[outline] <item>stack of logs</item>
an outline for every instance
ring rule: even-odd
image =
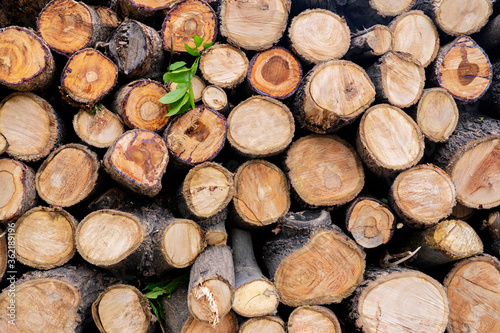
[[[489,0],[116,0],[106,1],[84,0],[4,0],[0,5],[0,217],[5,232],[0,236],[1,332],[277,332],[420,332],[425,333],[500,332],[500,197],[500,5]],[[192,80],[195,108],[176,116],[167,116],[170,108],[158,100],[177,86],[162,79],[170,63],[177,61],[194,62],[183,46],[195,48],[194,35],[216,44],[202,51],[197,74]],[[162,307],[152,309],[145,294],[148,285],[189,274],[189,279],[172,293],[158,296]]]

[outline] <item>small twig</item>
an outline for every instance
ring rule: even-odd
[[[382,267],[387,268],[396,266],[408,260],[414,256],[421,248],[421,246],[419,246],[416,250],[412,251],[406,251],[406,252],[394,255],[391,255],[387,253],[385,257],[383,259],[381,265]],[[390,260],[396,258],[400,258],[401,256],[402,258],[392,263],[391,264]]]

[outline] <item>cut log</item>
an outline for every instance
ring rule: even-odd
[[[40,332],[70,332],[81,333],[86,331],[85,324],[90,318],[90,306],[104,289],[110,285],[118,283],[116,279],[88,266],[73,266],[67,265],[62,267],[47,271],[36,271],[26,274],[15,284],[15,299],[11,295],[12,291],[7,287],[0,296],[0,306],[5,310],[15,300],[14,325],[8,322],[13,319],[6,310],[0,313],[0,331],[12,333]]]
[[[295,111],[298,121],[307,129],[321,134],[334,131],[351,122],[369,107],[375,98],[375,87],[364,70],[359,66],[349,61],[341,60],[334,60],[317,64],[304,78],[295,96]]]
[[[425,82],[425,73],[424,69],[418,61],[413,58],[410,54],[398,52],[390,51],[383,56],[373,65],[367,71],[375,86],[378,98],[382,101],[386,102],[400,108],[405,108],[417,103],[422,93]]]
[[[51,84],[55,76],[55,63],[53,57],[47,44],[32,31],[25,28],[14,26],[0,29],[0,83],[11,89],[23,91],[43,90]]]
[[[106,95],[110,93],[117,81],[118,74],[118,70],[115,64],[108,58],[98,51],[93,49],[84,49],[75,53],[71,56],[63,70],[61,77],[61,92],[64,98],[71,104],[85,108],[90,109]]]
[[[247,74],[249,63],[248,59],[243,51],[227,44],[218,44],[211,47],[201,55],[199,67],[205,81],[222,88],[233,89],[243,81]]]
[[[191,269],[190,275],[188,299],[188,305],[189,311],[194,318],[200,321],[216,326],[226,314],[230,311],[234,297],[235,274],[230,246],[224,245],[222,246],[211,246],[198,256]]]
[[[259,53],[254,56],[250,62],[247,77],[250,86],[252,90],[262,95],[284,100],[294,94],[298,87],[302,77],[302,71],[300,63],[289,51],[281,47],[273,47],[265,51]]]
[[[4,223],[16,219],[35,205],[36,198],[35,183],[35,175],[33,169],[21,162],[6,158],[2,158],[0,161],[0,187],[3,191],[0,191],[0,222]]]
[[[199,102],[202,98],[202,93],[206,86],[204,81],[199,77],[195,75],[191,80],[191,82],[193,89],[193,93],[194,101],[195,103]],[[176,90],[177,86],[177,83],[173,82],[171,82],[167,84],[169,92],[170,91]],[[210,107],[209,105],[206,106]]]
[[[94,47],[97,42],[106,40],[105,32],[102,22],[93,7],[89,6],[85,3],[72,0],[52,0],[40,13],[37,22],[37,27],[41,36],[50,47],[55,52],[69,56],[81,49]]]
[[[364,282],[356,291],[350,305],[351,309],[349,316],[363,333],[390,332],[443,333],[448,322],[449,304],[445,289],[441,284],[426,274],[413,270],[397,268],[386,270],[375,269],[367,272]]]
[[[483,253],[483,243],[472,227],[464,221],[456,220],[445,220],[432,227],[419,232],[414,235],[408,241],[408,245],[412,251],[420,247],[416,255],[412,257],[411,263],[418,267],[432,267]]]
[[[438,32],[432,20],[421,11],[414,10],[403,14],[392,21],[389,27],[393,34],[394,42],[393,51],[396,51],[408,53],[425,68],[435,59],[439,49],[439,39]]]
[[[103,159],[105,169],[115,181],[137,193],[152,197],[158,194],[162,187],[161,180],[165,172],[169,158],[167,146],[164,140],[156,133],[144,130],[137,129],[128,131],[119,137],[108,149]]]
[[[356,143],[357,151],[369,169],[376,174],[382,176],[391,175],[409,168],[417,164],[423,155],[425,146],[422,132],[416,123],[405,113],[400,109],[388,104],[380,104],[372,107],[364,114],[361,120],[357,135]]]
[[[136,288],[130,285],[120,284],[109,287],[100,294],[96,301],[92,305],[92,317],[97,327],[101,333],[126,332],[148,333],[153,332],[156,319],[152,314],[147,298]]]
[[[170,118],[166,116],[168,112],[168,105],[159,102],[159,99],[165,95],[168,91],[163,85],[158,82],[147,79],[142,79],[129,83],[118,90],[113,101],[112,110],[121,116],[124,122],[128,127],[142,129],[152,131],[160,131],[165,127]]]
[[[291,4],[291,0],[266,0],[263,2],[251,2],[240,0],[234,1],[222,1],[219,14],[220,26],[220,31],[230,44],[249,50],[261,51],[269,48],[281,38],[287,24]]]
[[[482,227],[485,228],[488,235],[489,241],[487,244],[487,248],[494,256],[500,257],[500,212],[494,210],[483,223]]]
[[[182,165],[196,165],[204,162],[213,160],[218,154],[224,145],[226,139],[227,127],[227,122],[224,116],[217,112],[203,105],[192,109],[171,121],[168,125],[164,133],[164,137],[170,153],[175,160]]]
[[[388,0],[350,0],[348,1],[343,1],[343,5],[349,3],[348,11],[347,9],[344,14],[349,25],[354,30],[361,30],[377,24],[388,25],[393,17],[400,15],[410,10],[417,0],[402,0],[398,1]]]
[[[74,255],[76,251],[74,237],[77,223],[73,216],[64,210],[59,208],[35,207],[24,214],[17,220],[15,228],[15,245],[16,259],[25,265],[38,269],[45,270],[61,266],[70,260]]]
[[[123,17],[128,17],[136,19],[141,19],[145,20],[152,17],[157,13],[161,11],[169,8],[173,6],[176,2],[175,0],[117,0],[116,3],[119,14]]]
[[[446,142],[456,128],[459,116],[459,112],[454,98],[443,88],[430,88],[424,90],[418,104],[415,118],[418,125],[427,139],[434,142]]]
[[[210,108],[223,114],[227,113],[229,109],[229,103],[227,95],[223,89],[217,86],[213,85],[209,85],[204,88],[201,95],[202,100],[203,104]]]
[[[451,333],[468,332],[494,332],[500,330],[500,310],[498,306],[500,299],[500,262],[494,257],[487,255],[483,255],[462,260],[455,264],[451,271],[447,275],[443,283],[446,289],[450,307],[450,314],[447,332]]]
[[[396,16],[401,14],[411,9],[411,8],[415,3],[416,0],[409,0],[397,1],[395,2],[391,0],[369,0],[369,6],[376,10],[379,15],[383,17],[388,16]]]
[[[310,206],[338,206],[353,200],[359,193],[364,185],[364,172],[361,160],[352,146],[336,136],[309,135],[301,138],[292,144],[288,151],[285,163],[291,184],[301,201]]]
[[[351,39],[350,35],[350,31],[344,19],[329,10],[321,9],[306,10],[294,17],[288,30],[288,35],[291,42],[291,48],[297,55],[308,62],[316,64],[323,61],[339,59],[343,57],[349,49]]]
[[[362,281],[365,268],[365,255],[355,242],[346,236],[336,225],[332,225],[329,213],[322,210],[286,214],[281,234],[264,244],[263,259],[272,277],[282,303],[289,306],[316,305],[338,303],[351,294]]]
[[[217,18],[215,12],[207,2],[199,0],[183,0],[181,1],[175,1],[176,5],[169,11],[164,20],[161,32],[164,50],[170,51],[173,43],[173,52],[187,52],[184,46],[185,42],[191,49],[195,49],[194,34],[203,38],[203,43],[215,42],[217,38]],[[199,45],[198,50],[201,51],[204,49],[203,45]]]
[[[101,6],[93,7],[93,8],[97,14],[101,22],[101,28],[103,31],[103,37],[104,35],[103,41],[107,41],[112,34],[115,29],[119,26],[122,21],[116,12],[109,8]]]
[[[231,112],[227,120],[228,126],[228,133],[227,137],[230,144],[236,151],[244,156],[252,158],[263,158],[279,154],[285,150],[291,143],[295,129],[294,119],[292,114],[286,105],[272,98],[263,96],[253,96],[238,104]]]
[[[9,144],[7,140],[4,135],[0,133],[0,155],[7,151],[9,147]]]
[[[378,24],[356,33],[351,38],[351,45],[347,55],[348,58],[355,59],[364,59],[377,57],[382,55],[393,49],[393,33],[387,26]]]
[[[62,207],[67,207],[75,205],[84,199],[91,193],[95,186],[98,176],[99,162],[96,154],[84,146],[79,144],[68,144],[58,148],[47,157],[37,171],[35,180],[37,193],[44,201],[51,205]]]
[[[8,142],[7,154],[15,159],[27,162],[35,162],[46,157],[57,144],[61,136],[61,125],[52,106],[44,99],[32,93],[26,92],[24,93],[14,93],[7,96],[0,104],[0,131]]]
[[[256,228],[266,226],[274,223],[280,220],[288,211],[290,207],[290,198],[288,181],[285,174],[275,165],[264,160],[251,160],[242,164],[237,170],[234,180],[235,192],[233,200],[234,216],[234,223],[246,228]]]
[[[331,310],[322,306],[302,306],[293,310],[289,317],[287,327],[289,333],[314,333],[318,332],[327,333],[342,333],[341,327],[337,318]]]
[[[263,332],[270,333],[286,333],[286,326],[282,319],[276,316],[265,316],[263,317],[253,318],[249,319],[242,324],[240,328],[239,333],[259,333]]]
[[[415,228],[427,228],[436,224],[441,220],[449,216],[456,203],[456,192],[454,183],[448,175],[441,169],[431,164],[425,164],[416,166],[401,173],[397,176],[392,185],[389,196],[389,200],[396,213],[404,222],[408,226]]]
[[[489,87],[492,79],[492,67],[486,53],[468,36],[460,36],[452,42],[442,47],[439,52],[434,65],[434,72],[439,86],[446,89],[453,97],[462,102],[473,102],[479,99],[486,91]]]
[[[252,242],[252,236],[250,232],[239,229],[233,228],[231,232],[231,241],[233,252],[235,275],[235,294],[232,309],[240,315],[248,318],[264,316],[276,313],[276,310],[279,304],[279,298],[274,284],[267,279],[263,274],[256,260]],[[263,328],[268,325],[264,319],[263,326],[256,323],[247,325],[253,327],[262,327],[261,331],[252,331],[248,326],[249,332],[270,332],[271,331]],[[271,323],[271,326],[278,326]],[[273,321],[271,318],[267,320]]]
[[[93,114],[82,109],[77,113],[73,119],[73,127],[79,138],[89,145],[99,148],[108,148],[118,137],[124,133],[125,129],[120,117],[106,108],[104,105],[96,108],[96,110]]]
[[[396,225],[396,220],[394,215],[388,206],[376,199],[367,197],[357,197],[347,210],[345,222],[347,230],[350,232],[356,242],[361,246],[365,248],[374,248],[386,243],[392,238]]]
[[[164,57],[161,38],[158,32],[152,28],[144,24],[134,20],[126,20],[119,25],[109,39],[109,52],[111,57],[117,66],[119,71],[125,75],[128,79],[148,78],[161,79],[164,63]]]

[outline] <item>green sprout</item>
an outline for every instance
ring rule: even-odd
[[[168,70],[164,75],[163,78],[165,84],[172,83],[177,83],[177,86],[175,90],[169,92],[159,99],[160,102],[169,106],[169,111],[165,116],[173,116],[187,111],[190,107],[194,109],[195,107],[192,80],[197,71],[201,55],[198,49],[202,44],[204,51],[215,43],[212,42],[203,44],[204,38],[194,35],[195,49],[192,48],[185,42],[184,47],[189,54],[196,57],[191,67],[186,67],[186,62],[182,61],[179,61],[169,65]],[[171,50],[173,50],[173,46],[172,44]]]
[[[90,112],[88,113],[91,114],[95,114],[102,111],[103,107],[104,107],[102,103],[97,103],[99,104],[95,105],[94,106]]]

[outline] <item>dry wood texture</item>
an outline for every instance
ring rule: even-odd
[[[203,104],[214,110],[219,112],[223,114],[226,114],[229,108],[229,103],[227,95],[223,89],[217,86],[213,85],[209,85],[204,88],[201,95],[202,100]]]
[[[17,220],[15,228],[15,235],[16,241],[15,245],[16,257],[18,261],[28,266],[38,269],[49,269],[63,265],[71,259],[76,251],[74,239],[76,224],[74,217],[64,210],[59,208],[37,207],[30,210],[24,214]]]
[[[118,12],[124,17],[128,17],[136,19],[145,19],[149,18],[159,11],[167,9],[175,4],[176,0],[118,0],[116,1]]]
[[[401,1],[387,0],[369,0],[369,6],[376,10],[379,15],[384,16],[395,16],[403,13],[407,11],[415,4],[416,0],[405,0]]]
[[[291,0],[265,0],[262,2],[236,0],[234,1],[224,1],[221,3],[219,15],[221,34],[226,37],[229,43],[243,49],[261,51],[267,49],[277,42],[281,37],[286,27],[291,4]]]
[[[6,28],[0,29],[0,83],[14,90],[24,91],[41,90],[49,86],[54,77],[55,71],[55,63],[52,55],[46,43],[32,31],[22,27],[11,26]]]
[[[448,333],[469,332],[493,332],[500,329],[500,310],[498,306],[500,299],[500,262],[495,258],[489,255],[483,255],[462,260],[455,264],[451,271],[447,275],[443,283],[446,289],[450,307],[450,314],[448,328]]]
[[[358,59],[371,58],[380,56],[393,49],[393,33],[387,26],[378,24],[354,34],[351,39],[351,45],[347,57],[354,59]]]
[[[287,327],[289,333],[314,333],[318,332],[329,333],[341,333],[342,331],[338,320],[334,313],[328,308],[320,306],[302,306],[297,308],[290,314]]]
[[[27,162],[34,162],[46,157],[56,145],[60,136],[61,126],[51,105],[44,99],[32,93],[26,92],[22,93],[14,93],[7,96],[0,104],[0,132],[4,136],[8,143],[7,154],[15,159]],[[22,122],[18,121],[22,118]]]
[[[422,157],[424,152],[424,137],[418,125],[405,113],[400,109],[388,104],[380,104],[372,107],[363,115],[358,130],[356,142],[358,152],[368,168],[376,174],[381,175],[389,175],[409,168],[417,164]]]
[[[83,110],[83,109],[78,112],[73,119],[73,128],[78,137],[86,143],[94,147],[101,148],[108,148],[118,137],[124,133],[125,129],[120,117],[114,113],[110,111],[104,106],[99,106],[93,113]]]
[[[265,316],[263,317],[251,318],[242,324],[240,328],[239,333],[258,333],[262,332],[275,333],[286,333],[286,326],[282,319],[276,316]]]
[[[227,120],[228,126],[228,133],[227,138],[232,147],[239,153],[245,156],[253,158],[261,158],[279,154],[285,150],[291,142],[294,134],[295,128],[294,119],[292,114],[286,105],[272,98],[261,96],[253,96],[238,104],[231,112]]]
[[[214,325],[194,319],[193,317],[189,317],[182,331],[180,332],[185,333],[234,333],[239,332],[239,326],[237,318],[234,312],[230,311],[219,320],[218,324],[214,326]]]
[[[106,42],[111,35],[113,31],[117,28],[122,21],[116,12],[109,8],[101,6],[93,7],[93,8],[97,14],[102,24],[101,29],[103,29],[103,35],[106,37],[102,40]]]
[[[0,155],[4,153],[8,149],[9,145],[8,141],[7,140],[4,135],[0,133]]]
[[[342,58],[349,49],[350,41],[350,31],[344,19],[330,11],[322,9],[305,10],[292,20],[288,31],[289,38],[291,42],[291,47],[297,55],[308,62],[316,64],[323,61],[338,59]]]
[[[249,64],[249,62],[244,52],[239,49],[227,44],[217,44],[203,53],[200,59],[199,69],[206,81],[218,87],[231,89],[234,88],[242,82],[246,76]]]
[[[49,204],[62,207],[66,207],[74,205],[86,198],[94,189],[98,176],[99,162],[96,154],[84,146],[79,144],[69,144],[60,147],[48,156],[38,170],[36,174],[36,189],[38,194],[43,200]]]

